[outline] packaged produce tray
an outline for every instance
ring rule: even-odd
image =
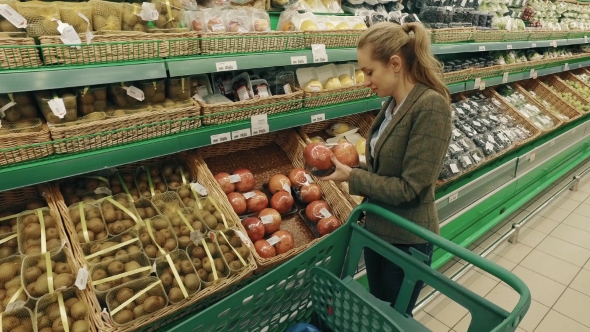
[[[320,136],[325,140],[330,137],[326,132],[326,130],[336,123],[345,123],[358,128],[358,133],[366,139],[368,138],[372,126],[375,119],[375,116],[370,112],[365,112],[367,113],[356,114],[341,118],[333,119],[311,124],[305,125],[298,128],[298,133],[301,137],[306,145],[312,143],[311,137]],[[353,207],[362,203],[362,197],[350,195],[349,190],[348,182],[334,182]]]
[[[433,29],[431,29],[431,43],[446,43],[465,42],[474,40],[474,35],[477,29],[473,27],[464,27],[460,28]]]
[[[304,49],[304,37],[303,32],[293,31],[286,32],[280,31],[271,31],[267,32],[259,32],[237,33],[226,32],[204,33],[200,34],[201,51],[203,55],[233,54],[275,52]]]
[[[272,176],[276,174],[288,174],[294,167],[303,167],[303,152],[305,145],[295,131],[286,130],[201,148],[197,151],[199,163],[198,172],[207,176],[212,184],[217,184],[213,175],[219,172],[232,172],[239,168],[247,168],[252,172],[256,181],[255,189],[262,189],[263,184]],[[262,272],[274,267],[298,254],[320,241],[323,238],[316,238],[297,213],[282,218],[281,229],[291,231],[295,243],[294,248],[287,252],[271,258],[261,258],[252,246],[251,249],[258,266],[257,272]],[[318,184],[322,190],[323,198],[329,205],[333,213],[341,222],[345,220],[352,209],[347,200],[333,182],[323,182],[312,176],[314,182]],[[216,190],[222,191],[218,184]],[[245,232],[240,223],[239,227]]]
[[[5,69],[35,68],[41,66],[42,64],[37,47],[33,38],[27,36],[23,33],[15,33],[13,34],[0,34],[0,68]]]
[[[53,154],[54,150],[51,144],[48,144],[51,140],[48,126],[39,119],[23,121],[13,123],[3,122],[0,131],[0,165],[4,165],[42,158]]]
[[[563,121],[567,123],[579,118],[582,114],[575,108],[553,92],[546,86],[537,79],[535,80],[528,80],[520,82],[517,84],[530,94],[529,90],[533,92],[539,97],[547,102],[557,110],[561,115],[566,117]],[[550,113],[554,110],[549,109]]]
[[[246,120],[250,119],[253,115],[266,114],[270,115],[287,112],[298,109],[303,108],[303,90],[297,89],[295,92],[283,95],[276,95],[264,98],[258,98],[230,103],[225,103],[207,104],[203,102],[199,102],[204,125],[213,125],[238,121]]]
[[[49,129],[52,137],[55,141],[54,146],[56,153],[68,153],[92,150],[137,141],[168,135],[200,127],[201,123],[199,116],[199,105],[190,99],[189,101],[175,102],[173,106],[164,107],[159,105],[148,107],[143,113],[132,110],[123,110],[114,112],[117,116],[106,118],[106,114],[101,112],[94,112],[75,121],[58,125],[50,125]]]

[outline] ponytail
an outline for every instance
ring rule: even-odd
[[[425,85],[431,89],[439,93],[445,99],[447,103],[450,103],[450,92],[443,80],[442,76],[443,70],[442,64],[432,55],[430,48],[430,35],[421,23],[414,22],[401,25],[386,22],[382,22],[372,26],[364,33],[359,41],[357,48],[361,48],[366,45],[370,45],[372,49],[373,58],[384,63],[389,63],[391,56],[398,53],[404,60],[407,72],[414,81]]]

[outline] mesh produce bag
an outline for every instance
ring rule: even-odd
[[[87,115],[96,111],[98,112],[102,112],[106,111],[107,107],[107,95],[106,86],[102,86],[96,87],[87,87],[81,88],[76,90],[78,113],[79,116]]]
[[[58,8],[60,13],[61,21],[69,24],[73,27],[76,32],[80,33],[84,33],[93,29],[92,18],[92,11],[93,7],[91,3],[85,2],[60,2]],[[86,22],[79,14],[83,15],[87,18],[89,22]]]
[[[7,20],[2,16],[0,14],[0,32],[6,32],[10,33],[15,32],[21,32],[25,31],[25,29],[21,29],[14,26],[11,22]],[[9,5],[12,9],[16,10],[16,5],[17,1],[11,0],[0,0],[0,4],[5,4]]]
[[[83,202],[79,202],[72,205],[68,208],[70,219],[74,224],[77,235],[76,240],[80,243],[89,243],[93,241],[102,240],[107,238],[107,229],[104,221],[102,217],[100,209],[97,205]]]
[[[108,292],[106,299],[106,303],[112,319],[116,326],[123,327],[128,325],[138,318],[152,314],[168,305],[168,300],[161,282],[157,277],[147,277],[122,286],[117,287]]]
[[[92,14],[92,18],[93,26],[95,31],[120,31],[122,27],[123,13],[123,4],[105,1],[97,1],[91,0],[89,3],[93,5]]]
[[[11,93],[7,94],[0,94],[0,108],[2,108],[9,104],[14,105],[4,110],[4,118],[2,114],[0,114],[0,117],[3,121],[14,122],[25,119],[32,119],[40,117],[37,110],[35,101],[29,93]]]
[[[114,236],[121,234],[141,223],[141,220],[138,216],[137,212],[131,199],[127,194],[118,194],[113,197],[109,197],[101,201],[100,207],[103,218],[106,223],[109,235]]]
[[[148,32],[148,21],[143,20],[139,15],[142,9],[140,4],[132,3],[124,3],[122,17],[123,18],[121,30],[123,31]]]
[[[28,296],[23,287],[21,276],[21,267],[22,259],[18,256],[13,256],[11,257],[0,260],[0,290],[3,295],[2,301],[0,307],[1,311],[6,311],[9,309],[21,306],[28,300]]]
[[[35,312],[35,316],[37,320],[37,331],[42,331],[46,328],[60,331],[64,330],[64,325],[68,326],[69,331],[90,331],[89,312],[89,308],[83,299],[83,295],[77,290],[73,288],[70,288],[65,290],[43,296],[36,304]]]
[[[35,94],[39,108],[43,114],[47,122],[55,125],[78,120],[77,113],[77,109],[76,98],[74,94],[68,91],[53,92],[47,91],[40,91]],[[57,116],[59,115],[54,114],[49,105],[50,100],[61,98],[64,103],[66,114],[62,117]]]
[[[5,134],[27,133],[38,132],[42,130],[42,123],[41,119],[32,119],[28,120],[20,120],[16,122],[8,122],[2,121],[2,126],[0,129],[0,135]]]
[[[151,198],[152,202],[156,207],[161,214],[165,215],[169,219],[177,215],[177,211],[184,209],[185,207],[184,205],[176,193],[171,191],[168,191],[161,194],[157,194]]]
[[[198,276],[203,282],[203,288],[207,288],[215,285],[229,276],[229,267],[214,236],[210,237],[202,237],[195,238],[194,242],[187,247],[187,252],[197,271]]]
[[[25,211],[17,218],[19,247],[21,254],[26,255],[31,255],[43,253],[50,251],[58,251],[62,244],[61,234],[57,224],[58,221],[50,214],[49,208],[43,208],[32,211]]]
[[[62,288],[68,288],[74,285],[76,277],[75,271],[71,262],[71,253],[65,248],[54,254],[46,253],[38,255],[25,257],[22,266],[22,273],[23,285],[28,295],[35,300],[39,299],[46,294],[51,294]]]
[[[228,265],[231,276],[237,274],[245,268],[248,264],[247,260],[250,255],[250,250],[233,229],[228,229],[217,232],[217,239],[220,249],[224,256],[224,258]]]
[[[0,259],[3,259],[19,253],[18,248],[18,233],[14,232],[9,232],[11,233],[6,233],[0,234]]]
[[[59,31],[57,30],[58,24],[56,21],[51,21],[54,19],[60,20],[61,16],[56,3],[49,3],[37,1],[30,2],[19,2],[15,5],[17,10],[27,21],[27,25],[26,30],[28,34],[34,37],[45,35],[59,35]]]
[[[184,209],[176,211],[176,215],[172,215],[169,219],[172,226],[177,237],[180,249],[185,250],[192,242],[191,238],[191,233],[197,231],[204,233],[206,229],[204,224],[199,215],[194,214],[194,208],[186,208]]]
[[[172,303],[178,303],[201,289],[201,281],[192,263],[187,254],[184,250],[177,250],[157,259],[155,263],[157,275],[161,280],[169,300]]]
[[[123,285],[140,278],[149,276],[152,270],[151,264],[147,256],[144,253],[138,252],[133,254],[117,258],[107,262],[102,262],[93,266],[90,270],[90,275],[95,292],[99,300],[103,300],[109,290],[116,286]]]
[[[191,98],[191,84],[190,77],[181,77],[179,78],[169,78],[167,81],[167,98],[174,100],[187,100]]]
[[[193,181],[192,175],[188,167],[184,164],[180,163],[176,160],[166,161],[162,166],[162,174],[166,183],[168,190],[174,191],[178,189],[181,185],[186,185]],[[190,94],[190,87],[189,92]]]
[[[33,315],[30,309],[25,307],[23,307],[8,312],[4,312],[0,314],[2,319],[2,327],[3,331],[22,331],[33,332],[33,323],[32,319]]]
[[[184,17],[184,10],[181,2],[177,0],[154,0],[153,2],[156,6],[156,10],[160,11],[158,19],[154,23],[157,29],[171,29],[180,28]]]
[[[157,216],[144,220],[145,226],[139,229],[138,233],[146,255],[151,259],[155,259],[159,257],[175,250],[178,248],[178,242],[173,229],[168,219],[163,215],[157,215]]]
[[[98,175],[85,175],[64,180],[60,184],[60,190],[63,194],[66,205],[68,206],[81,201],[92,201],[101,199],[111,194],[109,187],[109,183],[107,179]]]
[[[143,251],[138,236],[136,230],[129,230],[129,231],[111,238],[93,242],[82,245],[82,250],[84,254],[84,258],[87,265],[91,267],[99,263],[106,263],[118,258]]]

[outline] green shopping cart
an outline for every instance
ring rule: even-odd
[[[314,321],[324,331],[404,331],[409,332],[430,331],[405,313],[414,283],[421,280],[470,311],[472,317],[469,332],[500,331],[514,331],[528,310],[531,300],[530,292],[524,282],[507,270],[376,205],[363,204],[356,207],[344,225],[315,245],[294,258],[262,276],[246,286],[207,308],[188,308],[165,320],[149,326],[148,330],[177,331],[218,331],[263,332],[284,331],[295,323]],[[520,299],[511,312],[505,310],[450,279],[423,263],[419,253],[409,255],[383,241],[356,223],[362,211],[377,214],[500,279],[519,293]],[[401,291],[396,303],[392,306],[375,298],[353,279],[362,251],[366,246],[399,266],[405,271],[404,284],[408,286]]]

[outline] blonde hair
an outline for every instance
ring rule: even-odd
[[[401,25],[387,22],[383,22],[374,25],[367,29],[360,39],[357,48],[360,49],[368,44],[372,49],[372,58],[386,64],[390,62],[390,58],[396,54],[403,58],[407,72],[415,81],[423,84],[442,95],[449,104],[450,102],[450,92],[442,78],[443,68],[441,63],[431,54],[430,45],[430,36],[422,24],[414,22]]]

